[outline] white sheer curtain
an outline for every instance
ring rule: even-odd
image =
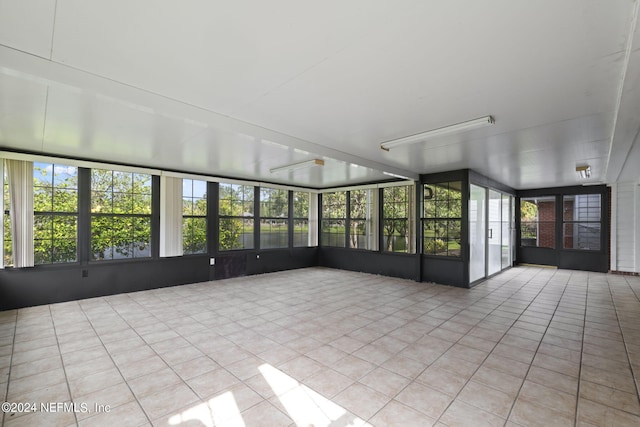
[[[309,220],[308,224],[309,242],[309,247],[318,246],[318,230],[319,226],[318,215],[318,208],[319,198],[317,193],[309,193]]]
[[[33,199],[33,163],[28,161],[14,160],[5,160],[9,187],[10,199],[10,211],[12,235],[12,249],[14,261],[14,266],[17,268],[34,266],[34,249],[33,232],[34,222]]]
[[[367,248],[374,251],[378,250],[379,242],[379,213],[379,191],[377,188],[368,190],[367,201],[367,220],[369,229],[367,235],[368,243]]]
[[[161,176],[160,183],[160,257],[180,256],[183,255],[182,216],[182,179],[168,176]]]

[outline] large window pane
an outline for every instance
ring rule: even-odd
[[[532,198],[522,198],[520,206],[521,230],[521,246],[525,246],[555,248],[556,201],[555,196],[543,196]]]
[[[92,260],[109,260],[151,257],[151,175],[101,169],[91,169],[91,254]]]
[[[583,194],[581,195],[569,195],[563,196],[563,249],[592,250],[597,251],[601,250],[601,220],[602,216],[601,211],[601,194]]]
[[[288,196],[288,191],[284,190],[264,187],[260,189],[260,216],[261,220],[260,229],[260,249],[279,248],[284,248],[288,247],[289,226],[288,215],[288,209],[289,205]]]
[[[349,192],[350,196],[350,229],[349,244],[351,248],[368,249],[374,249],[375,245],[374,238],[374,225],[373,221],[374,209],[374,203],[373,199],[375,190],[365,189],[353,190]]]
[[[423,235],[423,253],[429,255],[460,257],[461,236],[462,196],[461,192],[462,182],[458,181],[424,184]]]
[[[64,263],[77,261],[77,229],[78,207],[78,169],[72,166],[35,162],[33,170],[34,200],[34,261],[36,265],[43,264]]]
[[[226,250],[250,249],[255,247],[253,234],[254,228],[254,187],[250,186],[235,184],[219,183],[219,212],[220,216],[219,225],[219,250]]]
[[[183,179],[183,217],[182,221],[183,231],[183,255],[194,254],[207,253],[207,223],[206,219],[207,213],[207,198],[206,189],[207,183],[204,181],[188,179]]]
[[[293,230],[293,247],[305,247],[309,246],[309,192],[301,192],[295,191],[293,194],[293,215],[294,219]]]
[[[386,251],[410,253],[415,251],[413,243],[414,195],[414,186],[399,186],[397,187],[388,187],[383,189],[383,220],[382,224],[383,240],[384,245],[382,249]]]
[[[324,193],[322,196],[322,212],[321,235],[321,244],[324,246],[345,247],[346,227],[346,203],[347,191]]]

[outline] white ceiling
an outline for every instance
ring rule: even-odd
[[[0,148],[147,166],[155,168],[320,188],[390,179],[384,172],[415,178],[420,174],[469,168],[518,189],[581,184],[574,166],[589,163],[593,173],[589,183],[637,180],[640,176],[640,79],[640,29],[636,29],[637,0],[538,0],[490,0],[482,2],[463,0],[339,1],[167,1],[0,0]],[[496,125],[387,151],[379,150],[380,142],[492,114]],[[326,166],[272,175],[268,169],[312,158],[323,158]]]

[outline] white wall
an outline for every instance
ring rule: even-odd
[[[612,246],[615,245],[615,259],[612,259],[612,270],[628,272],[640,272],[640,187],[637,182],[616,183],[612,192],[612,204],[614,204],[612,211]]]

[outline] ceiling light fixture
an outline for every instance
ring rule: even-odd
[[[401,175],[389,172],[383,171],[383,174],[392,177],[406,180],[410,180],[411,178]]]
[[[388,151],[393,148],[403,145],[421,142],[432,138],[470,130],[473,129],[489,125],[496,123],[492,116],[486,116],[480,118],[448,126],[443,127],[412,135],[384,142],[379,145],[382,150]]]
[[[299,162],[270,169],[270,173],[276,173],[288,171],[292,171],[300,169],[307,168],[315,166],[324,166],[324,160],[318,159],[306,160],[308,161]]]
[[[576,171],[579,175],[581,179],[586,179],[591,177],[591,167],[588,165],[582,165],[580,166],[576,166]]]

